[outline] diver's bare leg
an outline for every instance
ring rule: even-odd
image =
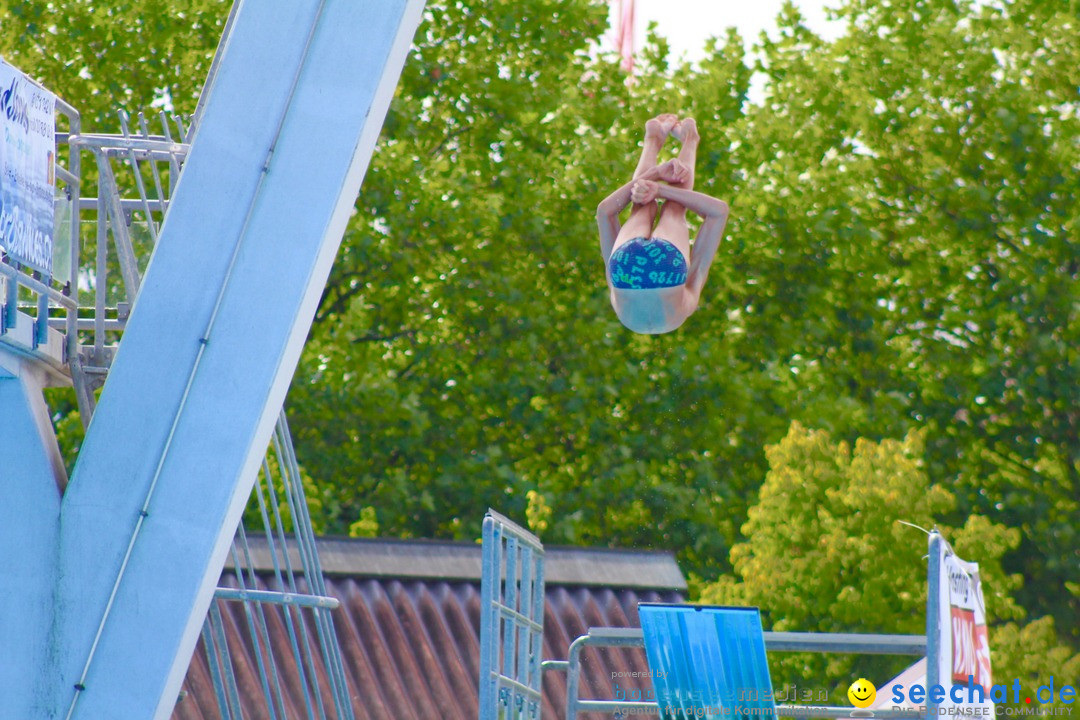
[[[646,122],[645,128],[644,147],[636,169],[633,175],[633,179],[637,179],[649,169],[657,165],[658,156],[667,138],[677,123],[677,117],[673,114],[663,114]]]
[[[668,136],[677,122],[677,116],[670,114],[663,114],[646,122],[643,148],[639,162],[633,174],[633,179],[639,178],[642,174],[656,166],[659,154]],[[658,206],[655,200],[648,203],[633,206],[629,217],[619,232],[619,240],[623,241],[639,237],[651,237]],[[621,244],[617,240],[616,245]]]
[[[686,220],[686,208],[682,204],[669,200],[664,205],[656,225],[655,236],[673,242],[689,255],[689,233]],[[691,118],[684,118],[672,130],[671,135],[683,143],[678,160],[689,169],[689,176],[679,183],[671,183],[671,186],[688,190],[693,189],[696,155],[700,141],[695,121]]]
[[[684,118],[671,130],[671,135],[683,143],[678,159],[683,165],[689,169],[690,177],[679,183],[673,183],[672,186],[688,190],[693,190],[696,156],[701,137],[697,131],[696,122],[693,118]]]

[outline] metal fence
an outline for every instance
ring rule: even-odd
[[[481,601],[481,636],[479,692],[479,720],[539,720],[541,705],[541,666],[544,602],[544,550],[538,538],[500,514],[489,510],[483,521]]]
[[[121,111],[118,115],[120,134],[74,134],[67,138],[72,154],[90,153],[96,173],[96,196],[79,199],[73,224],[86,231],[85,245],[93,250],[93,265],[87,261],[79,276],[84,286],[79,294],[81,309],[68,360],[83,422],[88,426],[95,404],[96,392],[103,384],[139,289],[144,268],[158,240],[160,228],[189,148],[194,128],[180,116],[158,113],[154,125],[141,113],[134,118]],[[73,264],[77,269],[83,261],[74,247]]]
[[[94,407],[97,390],[102,386],[138,290],[145,265],[157,241],[159,230],[187,153],[193,128],[182,116],[160,112],[152,122],[141,113],[133,118],[123,111],[118,113],[119,134],[82,133],[79,111],[57,97],[56,186],[52,273],[31,268],[0,251],[0,342],[9,350],[35,359],[54,377],[55,384],[73,383],[83,423],[88,426]],[[85,174],[96,186],[96,195],[84,198]],[[94,162],[82,163],[87,153]]]
[[[645,648],[644,632],[639,628],[592,628],[571,643],[567,660],[542,660],[543,549],[537,538],[494,511],[489,511],[483,525],[483,568],[481,596],[481,661],[479,683],[479,719],[540,718],[540,670],[567,673],[566,720],[575,720],[582,711],[617,715],[659,715],[659,707],[655,701],[586,699],[579,698],[583,650],[600,647]],[[804,652],[927,656],[928,684],[937,682],[937,661],[941,639],[938,623],[941,570],[936,549],[943,540],[936,532],[930,534],[930,555],[928,569],[927,635],[906,635],[798,632],[763,632],[765,648],[771,652]],[[833,718],[856,717],[867,713],[851,707],[831,706],[776,705],[779,717]],[[931,717],[935,706],[919,709],[876,709],[868,716],[893,720]]]

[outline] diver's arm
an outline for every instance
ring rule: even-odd
[[[605,264],[607,264],[613,251],[615,241],[621,228],[618,215],[630,202],[630,183],[616,191],[597,206],[596,218],[599,232],[601,253]]]
[[[707,220],[711,218],[720,219],[722,224],[726,222],[729,210],[727,203],[699,192],[673,187],[669,185],[659,184],[658,197],[677,202]]]
[[[596,216],[600,237],[601,253],[606,264],[610,258],[615,241],[621,228],[618,216],[631,202],[632,190],[635,183],[639,180],[653,180],[659,177],[659,167],[654,167],[646,171],[640,176],[622,186],[602,201],[597,207]]]
[[[706,280],[709,270],[717,252],[728,218],[728,206],[722,201],[714,201],[722,205],[722,213],[706,215],[693,244],[686,285],[693,296],[695,309]]]
[[[703,217],[704,219],[691,250],[691,256],[686,285],[692,296],[694,307],[696,307],[711,265],[718,249],[729,214],[729,208],[726,202],[698,192],[672,187],[668,185],[659,185],[659,196],[678,203]]]

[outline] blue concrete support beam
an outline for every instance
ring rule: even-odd
[[[42,366],[34,360],[0,350],[0,549],[5,567],[0,572],[0,646],[3,658],[0,662],[0,718],[28,718],[40,716],[34,712],[36,694],[49,691],[39,684],[39,670],[48,665],[50,649],[48,640],[53,618],[53,595],[55,588],[61,493],[67,479],[41,389],[48,383]]]
[[[86,438],[62,508],[56,617],[53,630],[58,656],[46,673],[55,688],[47,718],[167,718],[171,713],[226,554],[292,376],[423,7],[423,0],[297,0],[275,3],[246,1],[240,5],[157,247]]]

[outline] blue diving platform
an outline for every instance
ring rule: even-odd
[[[760,615],[758,608],[641,603],[639,612],[646,653],[661,717],[667,720],[707,717],[745,717],[775,720],[776,712]]]

